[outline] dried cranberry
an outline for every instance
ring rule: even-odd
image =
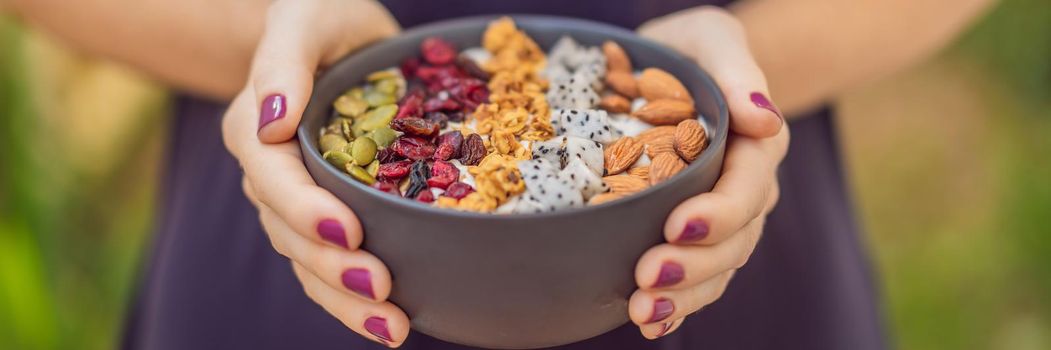
[[[394,162],[405,158],[393,150],[393,148],[389,147],[379,150],[377,153],[377,158],[380,162],[380,164],[384,164]]]
[[[473,187],[465,183],[461,182],[456,182],[449,185],[443,195],[457,199],[461,199],[465,197],[474,191]]]
[[[416,200],[420,202],[426,203],[430,203],[434,202],[435,198],[432,191],[426,189],[419,192],[416,197]]]
[[[461,109],[462,105],[454,99],[442,99],[437,97],[433,97],[425,102],[423,107],[425,112],[444,111],[453,111]]]
[[[458,168],[457,168],[450,162],[440,160],[436,160],[431,168],[431,175],[427,180],[427,184],[431,187],[446,189],[451,184],[458,181],[460,173]]]
[[[422,106],[425,96],[425,92],[421,89],[412,89],[398,103],[398,111],[395,119],[399,119],[409,117],[419,117],[422,113]]]
[[[441,128],[445,128],[450,120],[449,116],[445,113],[438,111],[427,113],[426,114],[423,119],[437,123],[438,123]]]
[[[471,134],[465,138],[461,151],[461,157],[459,158],[462,164],[467,165],[478,165],[483,158],[487,155],[487,152],[483,141],[478,134]]]
[[[474,60],[462,55],[459,55],[456,60],[456,65],[466,73],[471,76],[482,80],[487,81],[491,78],[491,75],[480,67]]]
[[[464,121],[465,115],[465,113],[461,111],[457,111],[455,112],[447,113],[447,114],[449,121],[454,122],[460,122]]]
[[[428,138],[430,138],[437,134],[440,129],[439,123],[432,121],[416,117],[404,117],[406,118],[394,119],[390,124],[391,128],[397,131],[400,131],[408,135],[415,136],[422,136]]]
[[[405,158],[416,160],[426,159],[431,157],[435,151],[435,145],[425,139],[411,136],[402,136],[395,140],[393,144],[389,148],[393,149],[397,154]]]
[[[447,78],[457,78],[462,76],[462,72],[454,66],[443,66],[439,67],[433,66],[419,66],[416,71],[416,76],[422,81],[430,83],[438,83]]]
[[[461,157],[461,148],[464,139],[460,131],[450,131],[439,136],[437,140],[437,147],[434,155],[434,159],[441,160],[448,160]]]
[[[383,192],[395,195],[400,197],[401,195],[399,188],[397,184],[393,182],[377,181],[370,186]]]
[[[457,54],[457,49],[450,43],[438,37],[429,37],[421,42],[421,52],[424,60],[431,64],[440,65],[444,65],[452,63]]]
[[[399,67],[403,75],[407,80],[411,79],[416,76],[416,72],[419,67],[421,63],[419,59],[415,57],[410,57],[402,62]]]
[[[412,161],[406,160],[394,162],[379,165],[377,176],[381,181],[394,181],[402,179],[409,174],[412,165]]]

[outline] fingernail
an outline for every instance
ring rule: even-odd
[[[654,304],[653,312],[650,318],[646,323],[652,323],[664,320],[671,315],[674,311],[674,306],[670,300],[665,298],[660,298],[655,301]]]
[[[658,333],[656,337],[658,338],[662,337],[667,334],[667,333],[671,328],[673,323],[669,322],[668,323],[664,323],[663,322],[661,331]]]
[[[768,110],[772,112],[784,123],[784,119],[778,108],[763,94],[759,92],[753,92],[750,96],[752,102],[758,107]]]
[[[386,320],[383,318],[374,316],[369,318],[364,322],[364,326],[367,331],[381,340],[387,342],[393,342],[388,329]]]
[[[320,236],[325,240],[335,244],[344,248],[349,248],[346,238],[345,232],[341,224],[337,220],[331,219],[326,219],[319,222],[317,226],[317,230]]]
[[[344,271],[341,276],[342,282],[345,287],[361,295],[370,299],[375,299],[373,289],[371,283],[371,278],[370,273],[367,269],[361,268],[352,268]]]
[[[656,282],[653,286],[653,288],[658,288],[670,286],[680,282],[684,279],[684,270],[683,266],[677,263],[668,261],[663,263],[659,272],[658,278]]]
[[[286,112],[286,100],[284,96],[279,94],[275,94],[269,96],[264,99],[261,106],[258,129],[260,130],[265,126],[276,120],[283,118]]]
[[[709,232],[709,226],[704,220],[696,219],[687,222],[682,232],[676,241],[677,242],[693,242],[702,240],[708,236]]]

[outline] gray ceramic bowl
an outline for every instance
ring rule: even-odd
[[[317,81],[298,133],[307,168],[317,183],[349,205],[363,224],[365,235],[364,248],[379,257],[391,270],[394,288],[390,299],[409,314],[414,330],[454,343],[491,348],[534,348],[566,344],[599,335],[628,322],[627,299],[636,287],[633,277],[636,260],[649,248],[661,242],[664,220],[675,206],[687,198],[711,189],[720,173],[727,134],[728,119],[726,103],[714,83],[696,64],[672,51],[621,28],[577,19],[524,15],[511,17],[546,50],[565,33],[586,45],[599,45],[605,40],[614,40],[624,47],[636,67],[660,67],[678,77],[691,92],[710,131],[711,145],[690,167],[672,179],[628,198],[600,205],[545,214],[515,215],[480,214],[439,209],[379,192],[351,179],[321,158],[317,148],[318,134],[331,112],[331,104],[342,92],[362,82],[367,73],[397,65],[404,58],[417,55],[420,41],[429,36],[441,36],[462,48],[479,46],[481,34],[492,17],[476,17],[444,21],[410,29],[399,36],[358,51],[332,67]]]

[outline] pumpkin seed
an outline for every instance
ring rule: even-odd
[[[347,91],[345,94],[357,99],[363,99],[364,97],[364,89],[360,87],[356,87]]]
[[[348,140],[354,140],[357,135],[353,132],[352,127],[353,122],[344,118],[341,124],[341,134]]]
[[[354,163],[359,166],[364,166],[372,162],[375,158],[377,150],[377,144],[371,139],[364,136],[353,141],[352,156]]]
[[[344,169],[348,164],[352,163],[353,159],[350,155],[344,152],[336,150],[331,150],[324,153],[323,158],[331,164],[339,168]]]
[[[370,132],[367,137],[372,139],[376,143],[378,147],[385,148],[389,146],[397,136],[397,134],[391,128],[386,126],[382,126]]]
[[[378,89],[372,89],[364,93],[364,100],[372,107],[377,107],[396,103],[395,97],[393,93],[389,93],[377,90]]]
[[[376,181],[374,177],[369,174],[365,169],[359,166],[351,164],[347,164],[346,169],[347,173],[352,177],[357,180],[368,185],[372,184]]]
[[[366,81],[372,82],[384,80],[395,80],[401,78],[401,74],[393,69],[387,69],[385,70],[377,71],[370,74],[366,77]]]
[[[369,106],[367,102],[360,98],[355,98],[348,93],[343,95],[342,95],[333,102],[333,107],[342,115],[352,117],[358,116],[365,112]]]
[[[388,104],[373,109],[366,113],[365,117],[357,124],[360,124],[359,128],[364,131],[372,131],[388,125],[396,114],[398,109],[397,105],[392,104]]]
[[[378,169],[380,164],[379,160],[374,160],[365,167],[367,173],[374,177],[376,177],[378,173]]]
[[[342,135],[338,134],[325,134],[320,137],[319,142],[319,146],[322,153],[325,153],[332,150],[342,150],[348,143]]]
[[[397,79],[387,79],[385,80],[381,80],[375,83],[375,89],[379,91],[393,96],[397,93],[399,86]]]

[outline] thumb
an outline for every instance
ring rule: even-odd
[[[780,110],[771,102],[765,77],[751,55],[742,25],[732,15],[721,9],[707,6],[678,12],[649,22],[638,28],[641,35],[662,43],[696,59],[702,68],[711,74],[725,96],[731,114],[730,127],[736,133],[752,137],[770,137],[776,135],[783,126],[784,120]],[[690,28],[684,34],[683,28]]]
[[[275,143],[287,141],[293,137],[312,90],[314,74],[319,64],[321,47],[317,36],[307,35],[304,23],[309,23],[308,14],[302,10],[302,6],[286,1],[277,1],[269,9],[266,28],[255,54],[250,80],[255,92],[257,104],[260,106],[257,136],[263,143]]]

